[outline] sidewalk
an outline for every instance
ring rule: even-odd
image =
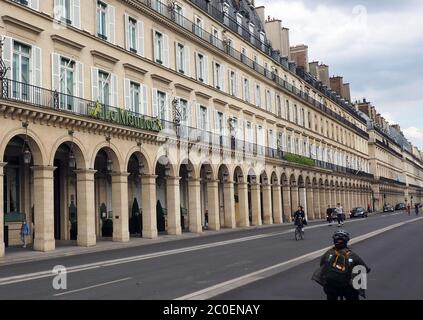
[[[6,253],[5,257],[0,258],[0,266],[26,262],[43,260],[61,257],[78,255],[104,251],[142,246],[181,240],[211,236],[221,234],[235,233],[240,231],[266,229],[274,227],[283,226],[291,227],[292,223],[286,223],[282,224],[278,224],[244,227],[240,227],[233,229],[228,229],[224,228],[217,231],[205,230],[200,234],[185,232],[177,236],[164,234],[155,239],[151,239],[132,237],[129,242],[114,242],[110,240],[98,239],[96,245],[91,247],[81,247],[76,245],[76,241],[56,241],[56,250],[49,252],[32,251],[32,246],[27,246],[27,248],[17,247],[12,247],[6,248]],[[324,220],[313,220],[313,223],[321,222]]]

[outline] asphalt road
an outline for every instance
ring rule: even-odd
[[[318,221],[306,228],[306,239],[298,242],[293,239],[293,225],[274,226],[270,228],[245,230],[146,246],[86,254],[20,264],[1,266],[0,271],[0,299],[175,299],[237,278],[330,246],[331,236],[335,228]],[[418,238],[423,226],[423,220],[402,226],[357,244],[353,247],[373,269],[370,275],[369,296],[382,298],[405,297],[423,298],[422,283],[414,281],[423,266],[423,258],[420,254],[422,247]],[[316,266],[316,262],[300,264],[277,275],[240,287],[216,297],[225,299],[322,299],[321,288],[310,280],[311,274]],[[400,214],[379,215],[346,223],[345,227],[351,234],[353,238],[401,222],[408,221],[416,217]],[[53,281],[52,268],[58,265],[63,265],[68,269],[66,290],[55,290],[52,285]],[[414,265],[405,267],[411,256]],[[233,287],[239,286],[239,282],[234,282]],[[391,288],[397,289],[395,296]],[[392,283],[386,283],[386,279],[390,279]],[[416,290],[409,290],[417,286]]]

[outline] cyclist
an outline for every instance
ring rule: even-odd
[[[297,211],[294,214],[294,223],[297,227],[301,228],[302,233],[304,231],[303,226],[308,224],[307,223],[305,217],[305,213],[302,206],[299,206]]]
[[[344,222],[343,221],[344,219],[343,214],[344,216],[342,205],[341,207],[340,203],[337,203],[337,206],[335,210],[336,214],[337,214],[338,226],[343,226]]]
[[[344,230],[340,229],[334,233],[333,237],[334,247],[327,251],[321,258],[320,263],[320,267],[314,274],[312,279],[322,285],[328,300],[336,300],[345,298],[347,300],[359,300],[360,295],[365,297],[365,293],[364,289],[357,289],[353,287],[353,270],[355,266],[362,266],[368,274],[371,269],[365,264],[363,260],[348,247],[348,242],[350,239],[349,233]]]

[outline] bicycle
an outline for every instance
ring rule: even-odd
[[[295,229],[295,239],[296,241],[300,240],[304,240],[304,237],[303,224],[298,224]]]

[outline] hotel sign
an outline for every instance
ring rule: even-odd
[[[157,118],[146,118],[145,116],[136,114],[124,109],[116,108],[102,105],[98,101],[94,105],[90,104],[88,106],[88,116],[94,118],[113,123],[132,127],[139,129],[151,131],[158,132],[162,130],[162,126],[160,120]]]

